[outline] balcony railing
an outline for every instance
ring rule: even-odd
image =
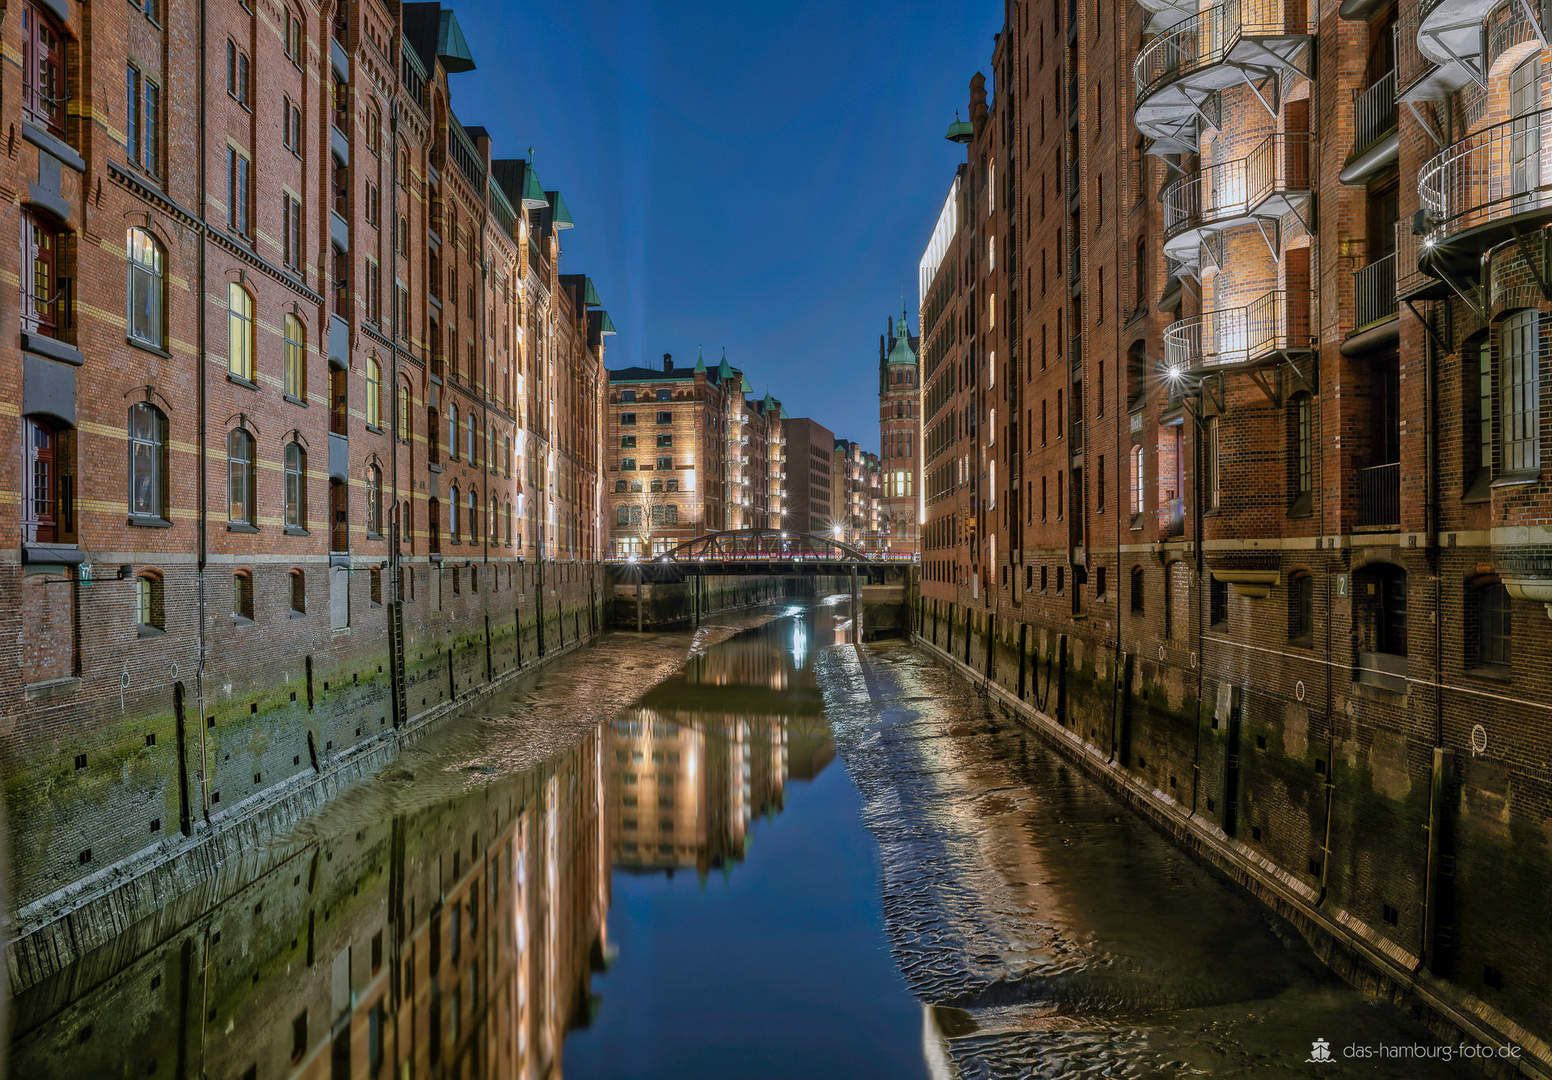
[[[1394,251],[1354,272],[1355,298],[1355,331],[1387,321],[1398,315],[1398,303],[1396,285],[1397,256]]]
[[[426,93],[426,75],[417,55],[407,41],[401,38],[400,50],[401,64],[401,78],[404,89],[424,112],[428,112]]]
[[[1428,77],[1436,70],[1438,65],[1418,49],[1419,9],[1417,4],[1403,2],[1394,28],[1395,68],[1395,89],[1398,100],[1404,98],[1409,91]]]
[[[1155,37],[1144,49],[1134,64],[1136,98],[1139,102],[1168,83],[1225,61],[1239,41],[1246,37],[1271,37],[1311,34],[1315,4],[1312,0],[1230,0],[1202,11]]]
[[[1075,452],[1083,448],[1083,420],[1076,420],[1069,423],[1069,429],[1070,451]]]
[[[1552,109],[1544,109],[1482,129],[1452,145],[1426,163],[1418,175],[1419,204],[1433,216],[1433,230],[1426,237],[1425,244],[1436,244],[1459,232],[1530,211],[1552,208],[1552,184],[1543,178],[1542,149],[1552,138]]]
[[[448,121],[448,145],[450,154],[454,162],[476,191],[484,191],[484,160],[471,139],[456,119],[449,114]]]
[[[1242,307],[1213,310],[1174,323],[1165,330],[1165,354],[1168,367],[1182,369],[1256,361],[1281,352],[1306,351],[1314,347],[1314,323],[1311,294],[1306,291],[1273,291]]]
[[[1268,136],[1244,158],[1204,168],[1195,174],[1181,176],[1165,188],[1162,195],[1166,235],[1197,227],[1247,216],[1274,194],[1305,193],[1310,189],[1310,135],[1302,133],[1281,133]]]
[[[1413,233],[1411,221],[1399,221],[1394,224],[1396,266],[1395,271],[1396,294],[1398,299],[1411,296],[1434,280],[1418,269],[1420,250],[1420,238]]]
[[[1396,97],[1396,73],[1394,69],[1384,74],[1369,87],[1354,97],[1355,152],[1360,152],[1369,148],[1383,137],[1396,129],[1398,116]]]
[[[1391,463],[1358,470],[1358,499],[1356,524],[1360,527],[1390,526],[1398,528],[1400,520],[1399,489],[1399,463]]]

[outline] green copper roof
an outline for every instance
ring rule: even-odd
[[[450,73],[466,72],[475,68],[475,63],[468,45],[453,11],[443,8],[440,13],[437,54],[444,68]]]
[[[597,307],[602,307],[601,300],[590,277],[584,277],[583,302],[586,306]]]
[[[698,358],[694,370],[696,373],[705,374],[707,370],[704,360],[703,353],[698,351]]]
[[[531,161],[520,161],[519,165],[523,173],[521,188],[521,199],[524,209],[540,209],[548,206],[549,202],[535,171]]]
[[[895,343],[887,358],[887,363],[891,365],[913,365],[917,364],[917,358],[909,343],[909,331],[904,310],[898,328],[898,335]]]
[[[973,140],[973,124],[967,120],[960,120],[956,110],[956,119],[949,127],[945,136],[947,140],[963,143],[967,143]]]
[[[747,396],[752,395],[753,390],[746,376],[743,376],[741,384],[741,391]]]
[[[768,391],[767,392],[761,403],[761,408],[762,412],[771,412],[774,402]]]
[[[719,381],[724,381],[732,378],[732,370],[727,362],[724,349],[722,358],[717,371],[717,377]]]
[[[546,191],[545,195],[552,210],[552,224],[557,229],[568,229],[574,227],[574,222],[563,199],[558,191]]]
[[[784,406],[780,410],[780,419],[785,420],[789,419]]]
[[[607,312],[601,310],[597,313],[601,316],[601,334],[608,335],[616,335],[617,331],[614,326]]]

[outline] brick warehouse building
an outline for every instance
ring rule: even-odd
[[[745,374],[725,359],[709,370],[701,356],[693,368],[676,367],[671,354],[664,354],[661,369],[637,366],[610,371],[606,422],[608,491],[604,503],[609,555],[624,556],[661,552],[704,533],[780,527],[783,504],[785,458],[780,403],[768,394],[757,400]]]
[[[7,168],[13,252],[25,249],[20,310],[0,305],[0,327],[18,346],[8,357],[13,446],[0,522],[17,539],[0,565],[10,596],[3,750],[15,866],[15,981],[28,986],[150,910],[194,858],[215,860],[247,838],[283,824],[397,751],[398,739],[461,695],[598,627],[603,591],[597,569],[603,337],[613,329],[585,277],[558,274],[561,230],[572,223],[559,192],[543,190],[532,161],[493,159],[488,135],[452,114],[449,82],[475,65],[452,12],[435,4],[102,5],[42,0],[11,6],[1,24],[20,94],[9,97],[20,134]]]
[[[1549,54],[1520,6],[1491,2],[1183,5],[1082,0],[1053,8],[1009,2],[992,58],[993,88],[972,80],[969,117],[948,132],[967,152],[921,266],[926,637],[1045,711],[1118,789],[1301,926],[1342,971],[1378,992],[1403,996],[1438,1030],[1524,1046],[1537,1069],[1552,1070],[1552,1007],[1543,991],[1552,935],[1539,900],[1552,880],[1552,668],[1549,417],[1544,228],[1552,219],[1541,176]]]

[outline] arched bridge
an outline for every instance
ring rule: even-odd
[[[774,574],[833,574],[872,570],[908,564],[913,559],[862,551],[835,538],[806,533],[765,529],[749,529],[704,535],[685,541],[665,552],[636,560],[639,564],[678,568],[684,574],[734,574],[765,575]]]

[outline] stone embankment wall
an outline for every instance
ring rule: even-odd
[[[1311,720],[1321,703],[1285,699],[1250,674],[1238,680],[1214,674],[1194,656],[1195,666],[1173,665],[1085,641],[1081,635],[918,594],[911,599],[915,640],[983,687],[989,698],[1151,820],[1184,849],[1229,877],[1297,927],[1331,968],[1367,993],[1399,1003],[1451,1044],[1463,1039],[1496,1051],[1488,1074],[1552,1077],[1552,999],[1545,990],[1552,935],[1543,904],[1548,876],[1537,837],[1521,836],[1535,815],[1513,812],[1513,792],[1494,778],[1492,765],[1365,730],[1357,721],[1317,727]],[[1456,927],[1450,949],[1427,958],[1420,944],[1445,924]],[[1482,953],[1495,932],[1514,941],[1485,961]],[[1525,918],[1527,903],[1543,913],[1539,923]]]
[[[13,910],[7,951],[13,989],[28,987],[114,939],[191,889],[204,890],[206,907],[254,878],[268,841],[358,779],[381,769],[438,719],[514,674],[585,643],[608,625],[606,573],[600,564],[493,562],[471,565],[421,560],[404,564],[401,589],[391,587],[387,572],[351,573],[344,618],[278,617],[255,622],[225,614],[230,598],[211,599],[205,615],[208,642],[202,664],[190,610],[164,637],[123,641],[121,671],[92,671],[16,702],[0,738],[11,845]],[[279,597],[259,610],[286,611]]]

